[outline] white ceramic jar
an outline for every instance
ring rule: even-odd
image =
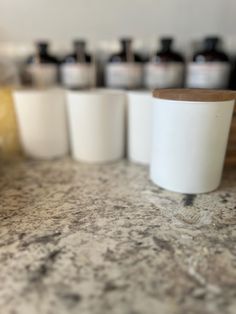
[[[152,114],[152,93],[149,91],[129,91],[128,94],[128,157],[131,161],[143,164],[149,164],[150,160],[151,148],[151,136]]]
[[[68,138],[65,99],[65,93],[62,89],[56,88],[37,90],[34,89],[14,91],[13,97],[14,95],[15,108],[18,122],[20,139],[24,151],[27,156],[34,158],[45,159],[49,159],[63,156],[68,153],[69,144],[68,143]]]
[[[190,194],[203,193],[215,190],[220,184],[230,126],[235,100],[235,92],[227,91],[200,90],[187,89],[167,90],[154,91],[153,115],[152,150],[150,175],[153,182],[162,187],[173,191]]]
[[[111,161],[119,159],[124,156],[124,148],[125,144],[124,140],[125,122],[125,102],[126,100],[125,93],[121,91],[117,91],[101,89],[94,90],[80,91],[67,91],[67,103],[69,123],[71,148],[72,148],[72,155],[74,159],[86,162],[91,162],[98,163]]]

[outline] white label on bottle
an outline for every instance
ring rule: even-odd
[[[138,63],[127,63],[124,62],[120,63],[111,63],[106,65],[106,86],[110,87],[121,88],[136,88],[141,86],[142,82],[142,65]]]
[[[31,64],[33,65],[28,65],[26,70],[30,80],[33,86],[40,87],[45,87],[54,85],[57,83],[58,75],[57,67],[56,65],[48,64]]]
[[[70,88],[82,88],[91,87],[95,85],[95,68],[93,64],[81,64],[77,63],[75,64],[65,64],[61,66],[61,74],[62,84],[67,87]]]
[[[194,88],[226,88],[228,84],[229,80],[230,70],[230,66],[228,62],[208,62],[200,64],[198,63],[193,62],[188,65],[187,70],[187,79],[186,83],[187,87]]]
[[[183,83],[184,67],[183,63],[179,62],[174,62],[156,63],[150,62],[145,65],[144,80],[145,87],[150,88],[168,88],[172,87],[174,88],[181,87]]]

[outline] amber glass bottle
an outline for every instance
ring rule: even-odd
[[[56,85],[58,81],[58,63],[59,65],[58,59],[49,52],[49,46],[48,42],[44,41],[40,41],[36,43],[36,50],[35,54],[29,57],[26,62],[26,66],[24,75],[24,79],[28,83],[36,87],[46,87]]]
[[[203,43],[203,49],[195,53],[193,56],[192,62],[189,63],[187,69],[187,78],[186,83],[187,87],[196,88],[213,88],[217,89],[223,88],[227,88],[229,83],[230,69],[230,64],[229,59],[226,53],[219,48],[220,44],[220,38],[216,37],[206,37]]]
[[[184,59],[181,54],[173,50],[172,45],[173,47],[173,38],[166,37],[160,39],[161,46],[160,50],[157,51],[154,55],[150,57],[149,61],[145,64],[144,79],[144,84],[146,88],[154,89],[155,88],[177,88],[183,86],[184,78]]]
[[[120,40],[121,51],[117,53],[112,55],[109,59],[105,67],[105,85],[108,87],[117,88],[132,89],[136,89],[141,87],[142,83],[142,74],[143,67],[142,58],[138,54],[133,51],[132,46],[132,40],[129,38],[124,38]]]
[[[95,77],[96,75],[95,66],[93,61],[91,55],[86,52],[86,42],[83,40],[76,40],[73,45],[74,47],[73,52],[65,57],[62,63],[61,68],[61,79],[63,86],[72,89],[80,89],[87,88],[91,87],[95,85]]]

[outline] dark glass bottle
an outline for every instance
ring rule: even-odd
[[[203,45],[203,49],[197,52],[193,55],[193,61],[198,63],[207,62],[229,62],[229,59],[225,52],[221,51],[219,48],[220,41],[221,41],[219,37],[208,37],[204,39]]]
[[[145,87],[153,89],[156,88],[175,88],[182,87],[184,78],[184,60],[183,56],[179,53],[173,50],[172,46],[173,44],[173,38],[165,37],[160,39],[161,46],[160,50],[157,51],[148,61],[145,66],[144,83]]]
[[[58,78],[58,68],[59,62],[57,58],[49,53],[49,46],[48,42],[44,41],[40,41],[36,43],[36,50],[35,54],[29,57],[26,61],[26,78],[30,84],[36,87],[46,87],[51,86],[57,84]]]
[[[58,59],[54,56],[49,53],[49,43],[46,41],[38,41],[36,44],[36,53],[28,58],[27,60],[27,64],[37,63],[48,64],[58,64]]]
[[[65,63],[91,63],[91,57],[86,51],[86,41],[84,40],[76,40],[73,42],[73,46],[74,50],[73,53],[66,56],[63,61]]]
[[[174,42],[173,38],[169,37],[165,37],[160,39],[161,46],[160,50],[156,52],[156,53],[151,59],[151,61],[158,63],[165,62],[184,62],[184,59],[181,54],[173,50],[173,42]]]
[[[230,63],[229,58],[225,52],[219,48],[221,41],[219,37],[206,37],[203,43],[203,49],[197,52],[193,55],[192,62],[188,64],[187,79],[186,83],[187,87],[196,88],[224,88],[228,87],[229,82],[230,70]]]
[[[132,44],[132,40],[129,38],[124,38],[120,40],[121,49],[120,52],[113,54],[109,59],[107,65],[106,63],[105,76],[106,86],[114,88],[135,89],[140,88],[142,84],[142,65],[143,67],[142,58],[138,54],[133,51]]]
[[[63,85],[68,88],[74,89],[78,89],[91,87],[95,85],[95,66],[92,60],[91,55],[86,52],[86,42],[83,40],[75,40],[73,45],[74,49],[73,53],[66,56],[63,61],[61,67],[61,80]]]
[[[233,90],[236,90],[236,57],[234,56],[231,63],[231,71],[230,75],[229,88]]]

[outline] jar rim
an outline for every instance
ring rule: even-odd
[[[217,102],[222,101],[235,100],[236,98],[236,91],[228,90],[223,90],[203,89],[183,88],[181,89],[157,89],[153,91],[153,97],[156,98],[169,100],[184,101],[209,102]]]

